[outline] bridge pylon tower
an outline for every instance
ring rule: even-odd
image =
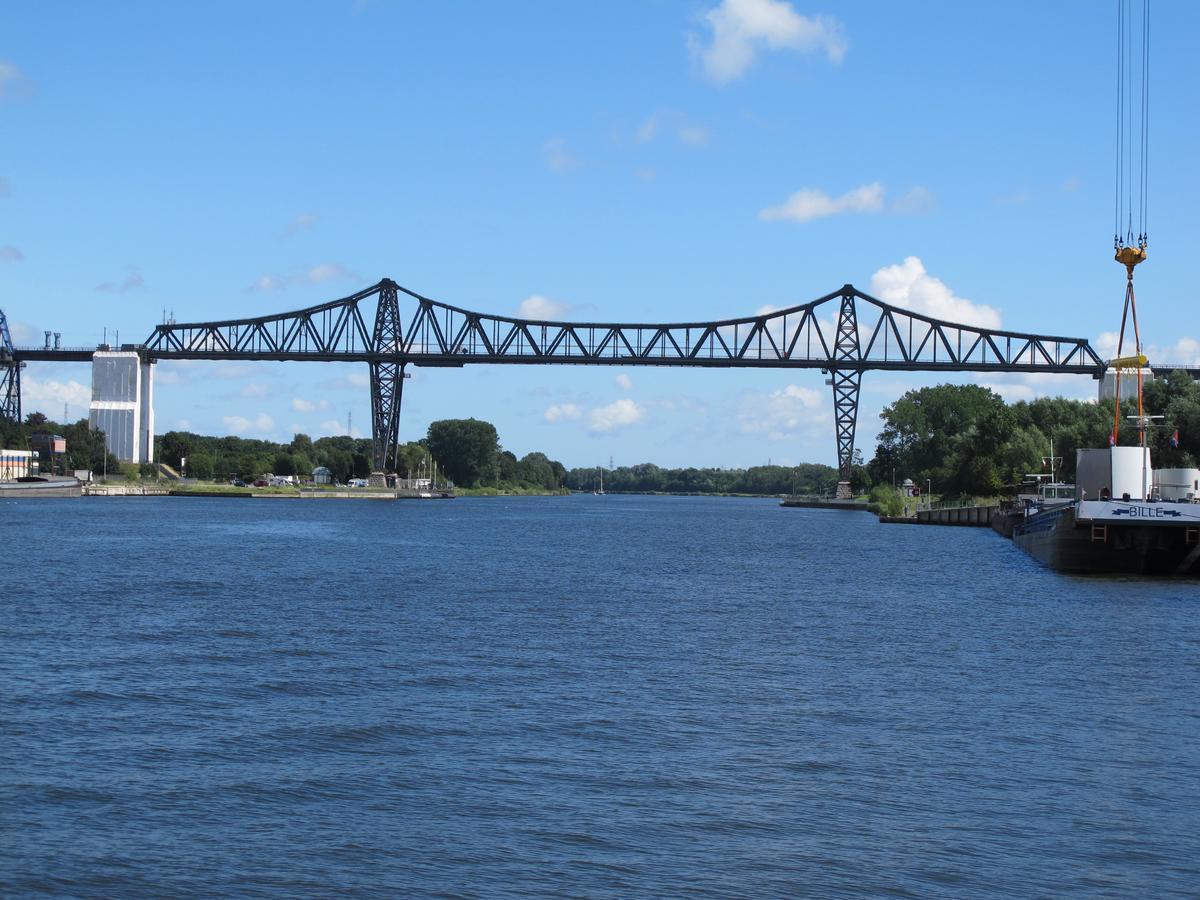
[[[22,421],[20,371],[23,364],[15,358],[15,352],[5,314],[0,309],[0,420],[11,421],[18,424]]]
[[[852,499],[851,482],[859,391],[862,374],[861,365],[862,357],[855,302],[856,291],[849,283],[842,288],[833,358],[835,363],[842,362],[853,365],[831,367],[829,382],[833,388],[839,479],[836,495],[838,499]]]
[[[405,365],[394,357],[404,349],[403,330],[399,309],[396,283],[386,278],[380,286],[373,336],[373,352],[387,358],[378,358],[370,360],[370,380],[372,411],[372,445],[374,470],[380,472],[395,472],[397,464],[399,418],[401,408]]]

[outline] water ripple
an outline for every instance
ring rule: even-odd
[[[9,567],[0,626],[0,895],[9,896],[590,896],[1194,896],[1200,880],[1200,710],[1193,696],[1200,670],[1197,592],[1179,582],[1063,578],[1041,568],[989,531],[885,528],[864,515],[781,509],[771,501],[589,497],[410,504],[83,501],[55,506],[55,535],[33,565]],[[4,526],[20,534],[44,531],[45,505],[5,503]],[[139,541],[95,544],[95,533],[138,533]]]

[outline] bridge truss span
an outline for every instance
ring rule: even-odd
[[[1012,371],[1093,374],[1104,364],[1084,339],[1013,332],[944,321],[882,302],[848,285],[809,303],[750,317],[707,322],[646,324],[540,321],[481,313],[435,301],[385,280],[371,288],[337,301],[274,316],[216,322],[158,325],[144,349],[156,358],[212,358],[373,361],[385,358],[418,365],[509,364],[564,364],[787,368],[840,368],[915,371]],[[370,305],[392,297],[398,298],[395,326],[381,332],[369,323],[373,317]],[[850,346],[839,332],[840,313],[848,303],[855,311],[856,327]]]
[[[848,285],[807,303],[740,318],[682,323],[611,323],[532,320],[478,312],[430,299],[386,279],[355,294],[300,310],[250,318],[159,325],[138,350],[146,359],[274,360],[364,362],[370,364],[374,462],[381,471],[395,462],[405,366],[460,367],[469,364],[672,366],[716,368],[821,369],[833,391],[841,489],[849,490],[860,382],[864,371],[987,372],[1057,373],[1102,376],[1105,364],[1085,339],[1017,332],[947,321],[883,302]],[[18,348],[8,351],[10,371],[26,349],[31,360],[52,351]]]

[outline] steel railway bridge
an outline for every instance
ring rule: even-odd
[[[433,300],[386,280],[350,296],[300,310],[252,318],[158,326],[143,344],[122,345],[148,361],[180,359],[203,360],[355,361],[369,364],[374,465],[380,471],[395,469],[405,366],[461,367],[468,364],[664,366],[822,370],[832,388],[841,491],[849,489],[860,385],[864,371],[983,372],[1044,372],[1102,376],[1105,364],[1085,339],[997,330],[940,320],[882,302],[848,285],[808,303],[746,318],[674,324],[578,323],[531,320],[480,313]],[[0,417],[20,419],[20,368],[25,362],[40,360],[91,360],[95,348],[14,347],[4,326],[0,353]]]

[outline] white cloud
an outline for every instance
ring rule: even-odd
[[[1185,336],[1177,340],[1175,344],[1160,349],[1156,348],[1154,359],[1167,364],[1190,365],[1200,365],[1200,341],[1194,338]]]
[[[266,384],[258,383],[250,383],[242,387],[238,392],[241,397],[250,398],[264,398],[269,394],[269,389]]]
[[[357,371],[348,372],[345,376],[322,381],[319,386],[323,389],[344,390],[356,390],[369,386],[370,381],[368,373]]]
[[[605,406],[593,409],[589,415],[589,430],[596,432],[607,432],[618,428],[634,424],[644,419],[644,412],[633,400],[625,398],[615,401]]]
[[[554,137],[544,142],[542,146],[543,157],[550,170],[558,174],[563,174],[577,167],[580,162],[570,149],[567,140],[562,137]]]
[[[706,45],[696,35],[689,35],[688,42],[692,53],[699,58],[706,76],[716,83],[726,83],[741,76],[753,63],[760,50],[791,50],[805,54],[823,51],[831,63],[839,63],[844,56],[847,46],[843,26],[835,18],[822,15],[808,17],[798,14],[790,4],[781,0],[724,0],[721,4],[705,13],[704,19],[711,31],[711,43]]]
[[[286,227],[286,234],[290,236],[310,228],[318,222],[318,215],[311,213],[300,213],[293,218]]]
[[[140,273],[134,271],[118,282],[107,281],[99,284],[94,289],[100,292],[124,292],[140,289],[144,287],[144,279]]]
[[[323,399],[315,402],[302,398],[296,397],[291,400],[291,406],[294,411],[306,413],[328,409],[329,405],[328,401]]]
[[[8,322],[11,338],[14,344],[18,345],[31,343],[41,336],[37,328],[27,323],[9,318]]]
[[[1143,344],[1143,352],[1154,365],[1200,365],[1200,341],[1189,336],[1182,336],[1171,345]],[[1118,356],[1118,332],[1102,332],[1092,342],[1092,346],[1102,358],[1107,360]],[[1132,328],[1128,328],[1120,353],[1126,357],[1136,353]]]
[[[265,274],[256,279],[248,289],[252,291],[275,292],[296,284],[320,284],[335,280],[361,280],[359,276],[340,263],[324,263],[312,267],[299,273],[288,276]]]
[[[323,433],[331,435],[338,435],[345,434],[344,427],[344,423],[334,419],[330,419],[321,422],[318,427]]]
[[[625,390],[632,390],[633,384],[631,379],[626,373],[618,373],[615,377],[615,381],[618,386]]]
[[[1092,342],[1093,346],[1102,357],[1109,359],[1115,356],[1117,351],[1119,335],[1117,332],[1103,332]]]
[[[199,377],[206,379],[241,379],[263,374],[253,363],[230,361],[186,360],[165,360],[157,364],[155,376],[156,383],[177,383],[190,380],[186,374],[187,370],[199,370]]]
[[[791,195],[782,205],[762,209],[757,216],[762,220],[767,221],[787,220],[801,223],[843,213],[873,213],[883,210],[885,189],[879,182],[860,186],[834,199],[819,189],[803,189]]]
[[[927,274],[924,265],[918,257],[909,256],[901,264],[883,267],[872,276],[870,293],[884,302],[936,318],[956,323],[994,329],[1001,327],[1001,314],[990,306],[978,304],[957,296],[940,280]]]
[[[901,214],[926,214],[936,209],[936,200],[931,191],[922,186],[915,186],[908,191],[895,199],[891,205],[892,211]]]
[[[233,432],[241,436],[253,435],[269,436],[275,426],[274,418],[265,413],[259,413],[253,420],[240,416],[224,416],[221,421]]]
[[[1089,376],[1048,373],[977,373],[974,377],[975,382],[998,393],[1009,403],[1023,400],[1027,401],[1042,397],[1064,397],[1070,399],[1095,401],[1097,397],[1097,382]]]
[[[829,419],[830,398],[814,389],[797,385],[788,385],[783,388],[765,394],[761,392],[750,392],[743,396],[737,415],[739,430],[746,434],[764,434],[771,440],[779,440],[816,429],[826,430]]]
[[[531,295],[519,304],[517,313],[520,318],[538,320],[553,320],[560,319],[569,314],[572,308],[570,304],[550,299],[540,295]]]
[[[1024,206],[1031,202],[1033,195],[1032,191],[1028,188],[1021,188],[1010,193],[998,196],[994,198],[994,202],[998,205],[1003,206]]]
[[[21,74],[18,68],[13,64],[5,60],[0,60],[0,99],[3,99],[10,90],[10,86],[17,84],[21,79]]]
[[[185,418],[177,419],[176,426],[176,430],[183,431],[191,431],[192,427],[192,424],[190,420]]]
[[[310,283],[317,284],[336,279],[353,278],[354,276],[343,265],[332,263],[325,263],[313,267],[305,274],[304,279]]]
[[[658,135],[660,129],[662,113],[655,113],[646,119],[638,129],[635,135],[635,142],[640,143],[645,143],[653,141]]]
[[[25,257],[21,251],[16,247],[12,245],[4,245],[0,247],[0,261],[9,261],[16,262],[23,261]]]
[[[53,380],[42,381],[25,375],[21,382],[23,411],[27,413],[35,410],[44,412],[49,418],[56,421],[61,418],[63,403],[72,408],[76,419],[86,417],[91,401],[91,392],[90,387],[74,380],[61,381]]]
[[[582,411],[577,405],[570,403],[563,403],[565,404],[554,405],[546,409],[543,416],[546,421],[551,423],[559,421],[576,420],[582,416]]]
[[[709,139],[709,132],[707,128],[690,122],[685,114],[676,110],[663,110],[652,114],[641,124],[635,133],[634,139],[636,143],[648,143],[656,140],[661,133],[669,129],[681,143],[693,146],[705,145]]]
[[[253,290],[268,292],[272,292],[281,290],[287,286],[287,279],[278,276],[264,275],[255,280],[251,288]]]

